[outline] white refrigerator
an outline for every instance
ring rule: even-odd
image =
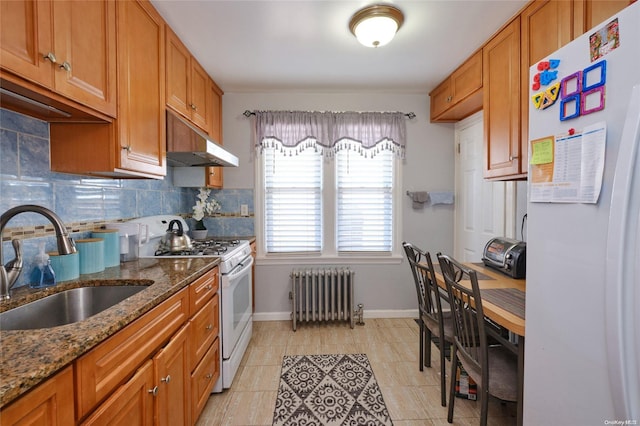
[[[551,425],[640,425],[640,4],[636,2],[532,67],[529,80],[529,169],[528,173],[526,327],[523,423],[530,426]]]

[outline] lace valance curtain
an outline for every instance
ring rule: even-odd
[[[405,116],[400,112],[315,112],[293,111],[255,111],[256,148],[260,150],[266,147],[278,147],[284,151],[300,152],[307,147],[314,146],[326,156],[332,156],[340,150],[347,149],[360,152],[367,156],[372,156],[383,150],[393,151],[398,157],[404,158],[406,133]]]

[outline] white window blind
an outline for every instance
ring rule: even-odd
[[[394,154],[390,151],[383,151],[372,157],[366,158],[361,154],[347,150],[342,150],[336,156],[337,208],[337,252],[391,252],[393,241],[393,198]]]
[[[270,253],[321,252],[322,245],[322,155],[312,147],[297,153],[282,152],[276,148],[268,148],[264,150],[265,214],[266,252]]]

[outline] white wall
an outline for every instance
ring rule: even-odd
[[[402,176],[403,194],[407,191],[454,191],[454,143],[453,124],[430,124],[429,119],[429,98],[427,94],[353,93],[225,93],[223,100],[223,128],[224,146],[240,158],[240,168],[225,168],[224,183],[225,189],[245,189],[254,187],[254,158],[252,121],[241,114],[246,110],[305,110],[328,111],[391,111],[414,112],[418,117],[407,121],[407,147]],[[380,265],[352,265],[356,273],[356,289],[355,302],[364,304],[366,316],[390,316],[402,314],[406,310],[415,310],[417,306],[414,284],[406,260],[400,263]],[[403,195],[401,240],[409,241],[434,254],[438,251],[451,253],[453,249],[453,206],[428,206],[421,210],[413,210],[409,197]],[[288,275],[292,265],[261,265],[259,258],[256,273],[256,312],[259,317],[279,316],[287,318],[291,309],[288,297],[290,286]]]

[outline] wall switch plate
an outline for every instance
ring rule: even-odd
[[[241,207],[240,215],[243,216],[249,216],[248,211],[248,205],[246,204],[242,204]]]

